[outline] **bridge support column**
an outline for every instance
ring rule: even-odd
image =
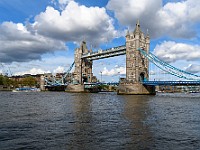
[[[40,89],[41,91],[45,91],[45,85],[44,87],[45,83],[44,75],[41,75],[40,78]]]
[[[117,91],[117,94],[122,95],[154,95],[156,94],[155,90],[155,86],[146,86],[140,83],[120,83]]]
[[[84,92],[84,85],[82,84],[70,84],[66,87],[65,91],[68,92],[76,93],[80,93]]]

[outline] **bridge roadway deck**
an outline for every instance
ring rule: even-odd
[[[152,85],[156,86],[163,85],[167,85],[182,86],[190,86],[199,85],[200,87],[200,81],[143,81],[142,84],[145,85]],[[115,86],[119,85],[119,82],[109,82],[105,83],[101,82],[93,83],[87,83],[87,82],[83,84],[86,86],[90,86],[88,87],[99,85],[115,85]],[[53,85],[45,85],[45,87],[56,87],[67,86],[67,84],[64,84],[60,85],[57,84]]]
[[[153,86],[162,85],[178,85],[176,86],[181,85],[179,86],[184,85],[189,85],[187,86],[194,85],[200,85],[200,81],[143,81],[142,84],[145,85],[155,85]],[[84,83],[84,85],[117,85],[120,83],[116,82],[112,82],[104,83],[99,82],[97,83]]]
[[[168,85],[181,86],[185,86],[196,85],[200,85],[200,81],[143,81],[142,84],[147,85],[152,85],[156,86],[161,85]]]
[[[116,47],[115,47],[108,49],[104,50],[100,50],[97,52],[87,53],[82,55],[82,58],[85,58],[89,60],[95,60],[111,57],[118,56],[126,54],[126,46],[124,45]]]

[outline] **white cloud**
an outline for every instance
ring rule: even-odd
[[[56,7],[57,6],[61,9],[59,10],[64,10],[66,6],[67,6],[69,2],[73,1],[75,0],[51,0],[51,2],[49,2],[55,6]]]
[[[192,64],[190,64],[186,69],[187,72],[195,73],[199,73],[200,71],[200,65]]]
[[[117,33],[114,28],[112,19],[106,12],[106,8],[92,7],[87,7],[79,4],[73,1],[66,0],[60,1],[60,4],[66,4],[66,7],[61,11],[57,10],[52,7],[48,6],[44,12],[42,12],[34,18],[34,22],[32,23],[27,22],[25,26],[23,23],[3,22],[0,26],[0,56],[1,62],[25,62],[33,60],[41,59],[42,55],[50,52],[54,52],[60,50],[66,50],[65,42],[72,41],[78,43],[84,39],[91,42],[87,44],[97,45],[106,41],[110,40],[115,37]]]
[[[162,60],[169,63],[174,62],[179,60],[183,60],[190,61],[200,60],[200,45],[191,45],[182,43],[178,43],[171,41],[166,41],[161,44],[156,46],[153,53],[157,56]]]
[[[154,70],[150,70],[150,73],[148,74],[152,75],[156,75],[156,72]]]
[[[108,70],[105,66],[102,72],[102,75],[109,76],[123,75],[127,74],[126,73],[126,68],[124,67],[120,67],[116,66],[114,69]]]
[[[200,4],[199,0],[198,2],[194,0],[187,0],[185,1],[173,3],[168,3],[157,12],[158,22],[159,20],[158,24],[160,28],[160,30],[163,29],[163,33],[167,33],[167,32],[172,36],[174,37],[189,38],[196,36],[196,33],[193,27],[194,24],[199,22],[200,20],[200,14],[198,13],[197,13],[200,8]]]
[[[124,1],[118,0],[110,0],[107,5],[107,8],[114,11],[116,17],[122,24],[127,25],[135,25],[135,22],[133,22],[133,18],[134,20],[138,19],[149,16],[147,17],[153,18],[150,16],[154,16],[155,12],[159,10],[161,6],[162,2],[162,0],[128,0]]]
[[[56,58],[54,54],[49,54],[42,57],[41,60],[33,60],[29,62],[24,63],[20,62],[21,63],[15,62],[9,64],[5,64],[4,67],[5,70],[9,70],[7,69],[10,68],[11,73],[14,74],[16,73],[21,74],[29,72],[33,68],[39,68],[44,72],[48,72],[55,73],[56,68],[59,66],[64,68],[64,71],[67,71],[74,60],[74,58],[72,57],[67,56],[68,53],[67,53],[60,56],[56,56]],[[0,68],[1,70],[1,65]],[[18,73],[19,72],[21,73]]]
[[[55,69],[54,69],[53,73],[63,73],[64,71],[64,67],[59,66]]]
[[[146,30],[147,29],[151,29],[149,30],[152,37],[152,33],[155,34],[154,32],[156,29],[155,27],[157,23],[155,19],[156,19],[155,16],[156,12],[162,7],[162,0],[128,0],[124,1],[118,0],[110,0],[107,5],[107,8],[110,10],[114,11],[115,17],[118,19],[121,24],[129,27],[133,30],[135,27],[136,20],[139,19],[141,23],[141,27]]]
[[[70,1],[74,1],[72,0],[58,0],[59,2],[59,4],[65,4],[65,5],[69,3]]]
[[[116,72],[121,75],[125,75],[126,73],[126,68],[124,67],[118,67],[117,69],[116,67]]]
[[[117,74],[116,73],[114,69],[109,70],[111,71],[107,70],[107,68],[105,66],[102,72],[102,75],[108,76],[112,76]]]
[[[105,8],[93,7],[87,7],[83,5],[79,5],[79,4],[73,1],[70,1],[66,7],[61,12],[57,10],[52,7],[47,7],[45,12],[40,13],[40,14],[35,17],[35,22],[32,26],[32,28],[36,30],[38,34],[56,39],[59,39],[65,41],[73,41],[78,42],[78,43],[84,39],[91,42],[90,44],[98,44],[104,42],[111,39],[116,36],[116,32],[113,25],[113,21],[111,17],[106,13],[106,9]]]
[[[12,61],[23,62],[28,61],[36,59],[40,59],[42,54],[56,51],[57,50],[65,50],[66,48],[65,43],[61,41],[53,39],[39,35],[36,33],[30,33],[32,32],[27,29],[27,27],[20,23],[7,22],[3,22],[0,26],[0,56],[1,62],[14,62]]]
[[[13,75],[20,75],[29,74],[34,75],[39,74],[50,73],[50,71],[46,71],[41,69],[33,68],[31,69],[26,71],[18,72],[17,72]]]
[[[164,35],[173,36],[171,37],[188,38],[195,37],[197,32],[194,27],[200,20],[200,13],[198,13],[200,8],[200,1],[192,0],[187,0],[179,2],[169,2],[162,6],[162,0],[128,0],[124,1],[118,0],[110,0],[108,3],[107,8],[114,11],[116,17],[120,23],[127,26],[134,27],[137,19],[140,19],[143,29],[149,29],[151,37],[158,37]]]
[[[56,51],[56,53],[52,53],[41,56],[43,57],[39,60],[34,60],[27,62],[21,62],[3,63],[2,66],[0,62],[0,69],[4,68],[3,69],[5,74],[7,72],[9,75],[14,74],[16,73],[21,74],[30,70],[33,68],[39,68],[45,72],[47,72],[48,71],[53,73],[54,70],[59,66],[64,67],[65,71],[67,71],[74,60],[73,56],[71,57],[69,57],[69,53],[67,50],[66,53],[62,52],[62,54],[63,55],[58,55]],[[60,52],[58,53],[60,54]],[[19,72],[21,73],[18,73]]]
[[[58,0],[59,6],[61,10],[64,10],[68,3],[72,1],[75,1],[73,0]]]

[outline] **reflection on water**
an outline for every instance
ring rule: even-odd
[[[116,95],[116,93],[78,94],[59,92],[22,93],[0,92],[0,150],[15,149],[44,149],[48,150],[77,149],[84,149],[88,150],[99,149],[183,149],[198,149],[200,146],[200,94],[159,94],[155,96],[150,96]]]
[[[133,148],[138,149],[146,149],[149,147],[153,147],[153,133],[150,132],[150,128],[147,123],[148,114],[149,115],[151,114],[151,110],[149,108],[148,102],[151,97],[147,96],[135,95],[137,96],[126,96],[125,98],[124,115],[127,120],[131,122],[131,127],[129,128],[133,129],[130,131],[132,140],[134,144],[135,145],[131,145]]]

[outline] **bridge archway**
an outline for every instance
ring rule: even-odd
[[[140,83],[141,82],[145,80],[145,73],[143,72],[141,74],[140,72],[139,78]]]
[[[82,79],[83,83],[86,82],[88,82],[88,78],[85,76],[83,76]]]

